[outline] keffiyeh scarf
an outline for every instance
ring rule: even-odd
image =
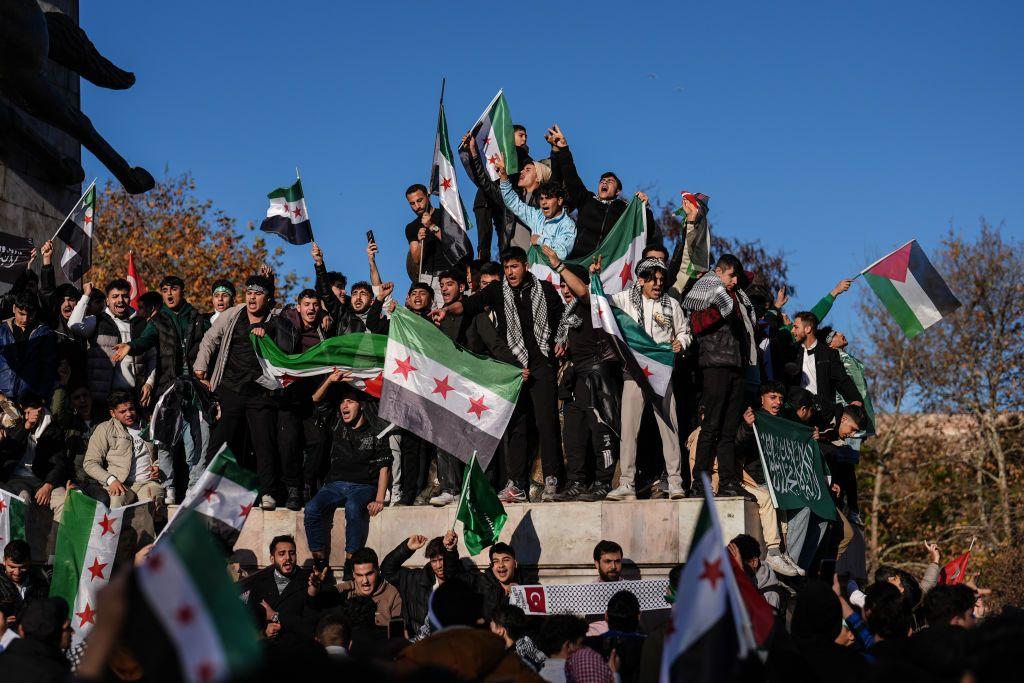
[[[609,599],[616,593],[624,590],[633,593],[639,600],[641,612],[669,608],[664,598],[670,583],[665,579],[647,580],[604,582],[581,584],[541,585],[517,585],[512,587],[509,597],[509,603],[520,607],[528,615],[563,614],[567,613],[588,615],[605,613]]]
[[[693,312],[703,310],[715,305],[724,319],[733,312],[734,303],[721,279],[714,271],[710,271],[700,278],[689,291],[681,304],[684,311]],[[748,361],[750,365],[757,365],[757,352],[755,343],[753,305],[745,292],[741,288],[736,289],[737,298],[741,305],[741,318],[747,333],[748,345]]]
[[[579,328],[582,324],[582,317],[575,311],[578,307],[579,298],[575,298],[571,303],[567,304],[564,310],[563,315],[555,336],[555,344],[564,345],[567,341],[569,330]]]
[[[655,302],[652,312],[655,324],[669,331],[673,330],[673,320],[671,303],[667,294],[663,293]],[[629,294],[630,304],[636,312],[637,321],[642,328],[646,330],[644,315],[642,287],[638,282],[631,287]]]
[[[529,297],[533,320],[534,335],[541,352],[546,358],[549,354],[549,345],[551,334],[545,297],[540,284],[534,277],[528,275],[528,280],[521,285],[524,295]],[[511,351],[525,368],[529,366],[529,356],[523,336],[521,324],[515,302],[516,293],[506,279],[502,282],[507,344]]]

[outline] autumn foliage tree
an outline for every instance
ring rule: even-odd
[[[250,236],[237,229],[235,220],[214,207],[211,200],[197,197],[195,181],[190,173],[159,180],[154,189],[145,194],[129,195],[119,186],[108,182],[99,199],[93,246],[93,267],[85,277],[101,287],[111,280],[126,275],[128,251],[132,250],[141,281],[152,290],[165,275],[178,275],[185,281],[187,298],[203,308],[210,295],[212,282],[221,278],[229,279],[239,288],[246,277],[256,272],[262,263],[269,264],[277,273],[278,299],[283,300],[298,285],[298,278],[293,272],[280,274],[282,249],[269,250],[262,236]]]

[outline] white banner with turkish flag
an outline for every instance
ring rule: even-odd
[[[602,614],[606,611],[609,599],[616,593],[624,590],[633,593],[639,601],[641,611],[649,611],[670,608],[665,598],[669,584],[667,579],[603,582],[584,584],[530,585],[512,587],[509,602],[521,608],[528,615],[562,614],[567,613],[588,615],[593,614]]]

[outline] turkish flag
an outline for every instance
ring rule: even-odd
[[[126,278],[131,287],[130,294],[130,303],[133,308],[138,309],[138,299],[146,290],[137,273],[134,262],[133,252],[129,251],[128,255],[127,276]]]
[[[528,608],[526,613],[533,614],[546,614],[546,593],[544,587],[538,586],[528,586],[523,588]]]
[[[962,555],[949,562],[940,572],[939,584],[943,584],[954,585],[962,583],[965,579],[966,571],[970,554],[969,550]]]

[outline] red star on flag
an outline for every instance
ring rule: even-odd
[[[248,505],[240,505],[241,510],[240,513],[241,517],[247,518],[253,507],[253,503]]]
[[[548,282],[553,284],[553,273],[549,273],[546,278]]]
[[[207,502],[212,502],[213,497],[217,495],[217,491],[215,487],[208,487],[204,490],[203,495]]]
[[[302,216],[302,210],[300,206],[296,205],[292,212],[295,217],[297,218]]]
[[[643,368],[643,372],[645,376],[649,378],[653,376],[655,374],[649,370],[649,365],[645,365]]]
[[[712,590],[715,590],[718,581],[724,578],[724,573],[721,569],[721,557],[719,559],[709,563],[707,560],[702,560],[704,568],[704,572],[698,576],[700,580],[708,580],[711,584]]]
[[[113,534],[114,532],[113,525],[115,520],[109,518],[105,512],[102,520],[96,524],[103,528],[103,532],[101,533],[101,537],[109,533]]]
[[[7,504],[4,502],[2,498],[0,498],[0,513],[1,513],[7,508]]]
[[[443,178],[441,185],[442,185],[441,190],[446,191],[452,189],[452,180],[449,178]]]
[[[286,200],[283,204],[284,214],[286,217],[290,212],[291,214],[291,210],[290,206]]]
[[[147,569],[153,572],[158,572],[162,569],[163,563],[163,557],[159,554],[150,554],[146,561],[146,565]]]
[[[213,680],[216,672],[214,664],[208,661],[206,661],[197,666],[196,675],[199,681],[203,683],[207,683]]]
[[[408,356],[404,361],[396,358],[396,367],[393,371],[393,374],[402,374],[404,380],[408,380],[409,374],[417,370],[411,363],[411,356]]]
[[[489,144],[490,144],[492,140],[488,135],[484,140],[482,144],[483,147],[485,147]]]
[[[87,602],[83,611],[74,614],[80,618],[79,628],[83,627],[86,623],[95,624],[94,618],[96,613]]]
[[[184,604],[176,610],[175,616],[178,622],[184,626],[190,624],[194,618],[194,612],[193,608],[186,604]]]
[[[86,569],[91,573],[90,582],[97,578],[104,579],[103,570],[109,563],[100,563],[97,555],[94,559],[94,563]]]
[[[484,411],[491,409],[484,404],[484,396],[482,395],[477,399],[470,398],[470,407],[466,413],[474,413],[477,417],[479,421]]]
[[[633,276],[632,269],[632,264],[627,261],[624,265],[622,270],[619,274],[621,282],[622,288],[625,289],[627,284],[631,281]]]
[[[448,391],[454,390],[453,388],[448,382],[449,376],[446,375],[446,377],[442,379],[434,378],[435,384],[435,388],[431,393],[440,393],[446,401]]]
[[[499,155],[495,154],[489,157],[488,158],[488,162],[490,165],[494,165],[499,157],[497,156]]]
[[[92,222],[93,218],[91,211],[85,214],[83,222],[84,222],[87,227],[91,222]]]
[[[364,390],[371,395],[379,397],[382,391],[383,377],[383,373],[381,370],[376,377],[365,381]]]

